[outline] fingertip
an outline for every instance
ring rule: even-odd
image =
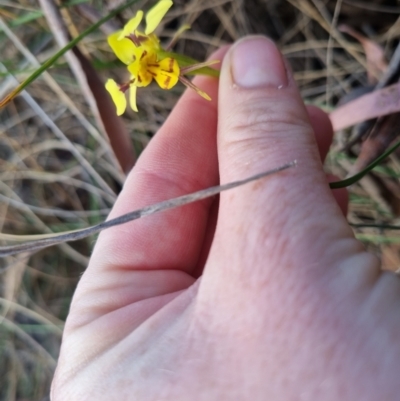
[[[238,177],[250,169],[257,172],[273,168],[285,161],[298,158],[299,147],[311,148],[312,157],[306,160],[320,163],[311,127],[310,120],[295,83],[292,78],[281,53],[275,44],[268,38],[257,35],[243,38],[234,44],[226,56],[222,67],[219,88],[218,127],[218,145],[221,179],[228,181]]]

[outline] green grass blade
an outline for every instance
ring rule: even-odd
[[[16,27],[35,20],[44,16],[43,12],[40,10],[34,10],[36,11],[31,11],[26,13],[15,19],[10,22],[10,26],[12,27]]]
[[[400,141],[391,147],[385,152],[380,156],[372,163],[363,170],[355,175],[344,180],[329,183],[331,189],[335,189],[347,187],[355,183],[365,176],[369,172],[375,167],[382,161],[397,149],[400,147]]]

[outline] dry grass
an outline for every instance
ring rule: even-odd
[[[9,105],[0,111],[0,225],[2,234],[38,234],[63,231],[86,226],[104,220],[121,187],[123,175],[86,100],[88,95],[76,81],[66,61],[62,59]],[[329,109],[344,95],[355,87],[367,84],[365,60],[361,46],[337,31],[338,22],[346,22],[359,30],[363,25],[374,39],[385,47],[389,55],[400,34],[398,11],[385,13],[381,23],[377,25],[375,12],[359,7],[360,1],[284,0],[177,0],[161,36],[170,37],[177,25],[192,23],[192,30],[185,33],[176,50],[201,60],[218,47],[250,33],[265,34],[275,39],[291,64],[303,95],[307,102]],[[63,325],[74,289],[87,263],[95,238],[88,239],[51,248],[32,255],[21,255],[0,260],[0,400],[48,400],[49,385],[57,359]],[[57,46],[36,2],[28,0],[0,1],[0,53],[0,99],[40,63],[56,52]],[[124,120],[138,155],[168,115],[182,91],[181,86],[167,93],[151,86],[141,91],[139,101],[140,114],[127,113]],[[352,222],[386,222],[395,218],[393,208],[370,179],[352,188],[349,218]],[[358,234],[374,252],[382,257],[384,266],[395,270],[400,267],[399,252],[400,237],[397,231],[385,232],[375,229],[361,229]],[[87,37],[81,44],[82,51],[90,57],[100,76],[122,76],[123,70],[115,67],[114,58],[105,42],[105,35],[99,31]],[[331,171],[343,177],[349,171],[352,159],[340,151],[347,138],[348,133],[339,133],[336,137],[327,165]],[[65,9],[64,16],[72,23],[70,33],[82,32],[90,23],[72,7]],[[400,167],[396,157],[392,157],[388,165],[377,173],[388,177],[397,185]],[[391,1],[374,1],[367,4],[393,11]],[[104,14],[106,10],[106,1],[85,1]],[[133,9],[122,14],[121,19],[129,18]],[[8,238],[0,233],[0,241]],[[137,5],[147,7],[143,0]],[[122,3],[109,0],[110,4]]]

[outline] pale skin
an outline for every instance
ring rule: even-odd
[[[52,388],[52,401],[117,400],[153,401],[314,400],[393,400],[398,398],[400,362],[400,279],[389,273],[381,273],[379,263],[355,238],[344,216],[347,207],[345,191],[330,191],[322,165],[332,138],[332,129],[327,116],[315,107],[305,107],[295,83],[280,54],[270,40],[260,37],[250,37],[218,52],[211,57],[223,59],[220,80],[198,76],[195,83],[213,97],[208,103],[192,91],[187,91],[142,155],[128,178],[110,216],[114,217],[146,205],[211,186],[244,178],[297,159],[297,167],[222,194],[219,203],[212,199],[155,215],[102,232],[97,242],[90,263],[77,288],[65,328],[60,359]]]

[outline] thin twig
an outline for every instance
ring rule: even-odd
[[[67,241],[75,241],[97,233],[105,229],[126,223],[159,212],[174,208],[198,201],[215,195],[219,193],[248,183],[282,171],[297,165],[296,160],[274,169],[250,177],[245,179],[218,186],[212,187],[189,194],[164,201],[136,210],[118,217],[87,228],[65,233],[36,241],[32,241],[16,245],[0,247],[0,257],[14,255],[23,252],[30,252],[37,251],[41,249]]]

